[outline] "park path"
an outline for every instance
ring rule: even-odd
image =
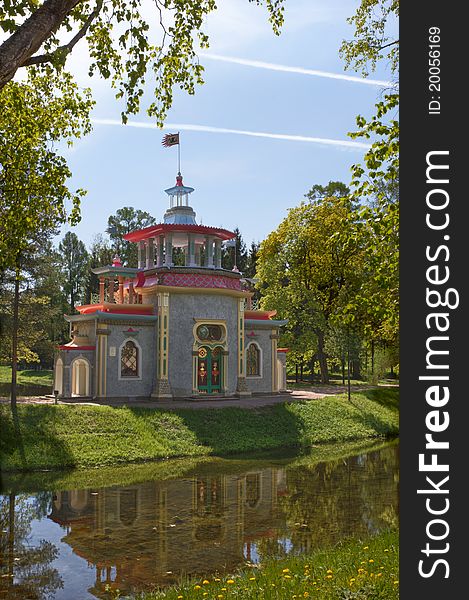
[[[135,407],[162,409],[175,409],[188,408],[192,409],[238,407],[247,408],[255,408],[287,402],[297,402],[322,398],[347,392],[347,386],[336,385],[322,386],[311,386],[310,390],[294,390],[283,394],[256,396],[244,398],[216,398],[204,400],[181,399],[169,401],[137,401],[126,399],[115,401],[107,401],[96,402],[91,399],[64,401],[59,401],[60,404],[121,406],[125,405]],[[18,398],[18,404],[54,404],[54,399],[50,395],[40,397],[24,397]],[[372,389],[379,386],[367,385],[351,385],[351,393]],[[9,403],[9,398],[0,398],[0,403]]]

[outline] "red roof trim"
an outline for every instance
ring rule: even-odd
[[[279,353],[288,353],[290,349],[288,348],[278,348],[277,351]]]
[[[213,235],[223,240],[228,240],[236,237],[236,234],[225,229],[202,225],[186,224],[172,224],[164,223],[155,225],[129,233],[123,236],[126,241],[137,242],[144,239],[168,232],[175,232],[173,231],[206,234]]]
[[[60,345],[59,344],[58,349],[63,350],[75,350],[86,351],[95,350],[95,346],[74,346],[64,345]]]
[[[76,307],[81,314],[92,314],[98,311],[116,314],[123,314],[154,315],[154,309],[153,305],[129,304],[100,303],[96,304],[84,305]]]
[[[259,310],[244,310],[244,319],[261,320],[271,320],[277,314],[276,310],[265,311]]]

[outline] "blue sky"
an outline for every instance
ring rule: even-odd
[[[298,205],[313,184],[326,184],[331,180],[350,181],[350,166],[362,159],[365,149],[307,141],[269,138],[181,129],[181,168],[185,184],[196,188],[191,198],[199,223],[232,229],[238,226],[247,244],[264,239],[285,218],[288,208]],[[350,140],[346,133],[354,130],[356,115],[370,116],[384,88],[375,85],[257,67],[200,57],[205,69],[205,84],[197,89],[194,97],[175,90],[174,104],[168,115],[167,123],[345,141]],[[177,168],[177,147],[164,149],[160,143],[164,134],[175,129],[160,130],[152,128],[119,125],[121,109],[107,83],[95,78],[88,80],[86,53],[78,48],[70,63],[81,85],[91,85],[97,103],[93,115],[96,121],[93,132],[65,153],[73,174],[72,187],[83,187],[89,192],[82,202],[82,219],[79,225],[62,231],[72,230],[89,246],[95,234],[104,233],[108,216],[124,205],[147,211],[160,220],[167,207],[167,197],[163,190],[174,185]],[[207,54],[356,76],[352,71],[346,71],[338,53],[342,40],[352,38],[353,29],[345,20],[355,12],[358,0],[287,0],[283,32],[278,38],[271,30],[265,9],[245,0],[221,0],[217,11],[208,18],[206,26],[211,42]],[[371,77],[376,80],[390,80],[384,64]],[[131,118],[133,122],[152,125],[151,119],[143,112]]]

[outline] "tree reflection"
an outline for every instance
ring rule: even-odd
[[[13,600],[43,600],[53,597],[56,590],[63,587],[63,582],[57,570],[50,565],[58,556],[59,551],[55,545],[48,541],[44,540],[33,546],[31,542],[32,520],[46,514],[49,503],[49,495],[43,493],[35,501],[27,496],[12,492],[8,495],[0,496],[0,596]]]

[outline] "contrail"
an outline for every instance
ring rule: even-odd
[[[358,149],[369,149],[371,145],[364,143],[353,141],[296,135],[262,132],[223,128],[201,125],[174,123],[166,123],[163,128],[167,130],[180,130],[227,134],[231,134],[265,138],[302,142],[314,143]],[[156,124],[133,121],[128,121],[125,127],[129,127],[149,129],[160,129]],[[96,125],[124,126],[119,120],[94,118],[91,121]]]
[[[320,77],[335,79],[376,86],[387,87],[396,87],[392,82],[358,77],[318,70],[309,69],[298,67],[277,64],[259,61],[208,53],[199,53],[200,57],[217,61],[227,62],[246,66],[276,71],[287,72]]]

